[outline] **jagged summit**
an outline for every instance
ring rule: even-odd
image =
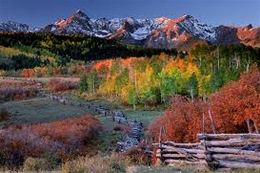
[[[30,27],[26,24],[24,24],[12,21],[7,21],[9,22],[4,22],[6,23],[2,22],[0,24],[0,31],[15,32],[26,32],[30,31]]]
[[[82,17],[88,19],[90,19],[84,12],[79,9],[76,11],[76,14],[75,12],[73,16],[76,17]]]
[[[80,13],[84,13],[79,9],[75,12]]]
[[[122,42],[142,45],[149,47],[172,48],[188,47],[197,42],[206,42],[212,44],[233,44],[242,43],[248,45],[260,47],[259,38],[260,32],[260,28],[254,28],[250,25],[244,27],[226,26],[222,25],[214,27],[200,21],[191,15],[186,14],[174,19],[166,17],[161,17],[149,19],[137,19],[132,17],[108,19],[104,17],[97,19],[91,19],[81,10],[79,9],[66,19],[60,19],[55,22],[33,31],[34,32],[49,32],[57,34],[84,34],[97,37],[117,40]],[[27,25],[13,22],[7,22],[5,23],[0,23],[0,31],[26,32],[31,31]]]
[[[180,22],[185,20],[196,19],[191,15],[185,14],[181,16],[173,20]]]

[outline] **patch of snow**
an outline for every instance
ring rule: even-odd
[[[153,19],[154,23],[153,24],[154,27],[158,29],[166,27],[172,20],[168,18],[164,17],[159,17],[161,18],[157,18]]]
[[[56,27],[52,26],[51,28],[51,32],[55,31],[56,29]]]
[[[212,41],[216,40],[216,34],[214,29],[215,28],[211,26],[200,22],[196,19],[192,17],[189,18],[181,22],[177,23],[177,24],[180,28],[184,28],[187,32],[201,39],[204,39],[208,41]]]
[[[151,32],[150,27],[146,26],[146,27],[139,28],[133,33],[130,35],[136,40],[142,40],[146,38]]]
[[[59,25],[63,24],[66,20],[65,19],[61,19],[59,20],[54,23],[55,25]]]
[[[101,38],[105,38],[111,35],[111,34],[102,35],[100,34],[95,33],[94,35],[97,37]]]

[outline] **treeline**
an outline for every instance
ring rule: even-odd
[[[227,82],[231,80],[238,80],[241,72],[246,71],[248,72],[251,65],[255,63],[260,67],[260,49],[247,46],[241,44],[239,45],[220,45],[216,46],[202,45],[198,45],[190,51],[190,55],[202,74],[205,75],[210,75],[212,83],[211,82],[210,86],[213,92],[217,90],[221,87]]]
[[[64,65],[72,60],[70,59],[77,60],[89,61],[106,59],[119,57],[124,58],[132,56],[140,57],[141,56],[146,56],[150,57],[153,55],[160,54],[161,52],[165,52],[168,54],[176,55],[178,51],[174,50],[161,49],[147,48],[143,48],[138,46],[132,45],[128,45],[111,40],[104,39],[82,35],[57,35],[49,33],[0,33],[0,45],[6,47],[13,47],[20,50],[25,51],[29,53],[33,53],[39,56],[40,55],[50,56],[54,55],[57,65]]]
[[[214,131],[219,134],[222,133],[250,133],[249,130],[253,133],[257,131],[260,127],[260,85],[259,81],[260,77],[260,73],[259,69],[253,66],[247,73],[243,73],[238,81],[233,81],[229,82],[216,92],[208,96],[207,100],[203,100],[198,98],[193,100],[187,97],[178,95],[172,97],[171,102],[168,108],[161,117],[153,121],[150,125],[149,130],[149,136],[157,142],[159,139],[160,128],[164,126],[165,132],[166,135],[162,135],[162,140],[173,140],[176,142],[198,142],[197,133],[214,133]]]
[[[241,72],[249,71],[251,65],[255,63],[259,64],[259,49],[256,49],[240,45],[224,46],[214,46],[200,45],[192,50],[189,55],[185,57],[175,56],[170,56],[166,54],[162,54],[158,56],[153,56],[150,58],[138,58],[134,57],[126,59],[105,60],[95,63],[83,77],[80,82],[80,90],[89,93],[93,93],[120,98],[123,102],[133,106],[140,105],[147,106],[160,104],[162,103],[167,104],[169,100],[172,96],[177,94],[189,96],[192,100],[198,97],[202,97],[206,98],[210,93],[214,93],[216,91],[229,81],[234,80],[238,80]]]
[[[0,69],[8,71],[11,70],[17,70],[26,68],[27,69],[37,67],[45,66],[49,64],[49,60],[45,60],[40,58],[41,57],[36,57],[32,58],[25,55],[24,54],[14,55],[10,57],[6,57],[6,56],[0,54]]]

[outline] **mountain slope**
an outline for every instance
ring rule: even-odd
[[[171,19],[164,17],[149,19],[137,19],[130,17],[125,18],[105,19],[107,18],[92,19],[80,10],[79,10],[70,17],[66,19],[61,19],[34,32],[49,32],[57,34],[84,34],[97,37],[111,39],[127,43],[142,45],[147,47],[170,48],[187,48],[198,42],[206,42],[212,44],[234,44],[243,43],[243,44],[255,47],[260,47],[260,27],[254,28],[250,25],[241,28],[232,26],[226,26],[222,25],[215,27],[201,22],[192,16],[190,15],[184,15],[175,19]],[[0,31],[12,31],[16,32],[21,31],[25,32],[30,30],[29,29],[28,25],[16,24],[18,23],[10,22],[5,24],[3,23],[0,24]]]
[[[0,25],[0,32],[28,32],[29,30],[29,26],[27,24],[23,24],[10,21],[6,22],[7,23],[1,22]]]

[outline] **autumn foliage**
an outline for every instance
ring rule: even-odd
[[[69,157],[80,155],[79,151],[83,152],[87,145],[97,134],[101,129],[101,125],[99,121],[95,118],[89,115],[87,115],[79,118],[70,119],[57,122],[39,124],[37,125],[33,125],[11,126],[5,129],[0,132],[0,149],[0,163],[4,165],[14,165],[19,166],[26,158],[31,157],[40,157],[44,154],[49,153],[56,153],[61,160],[65,160]],[[20,162],[15,162],[18,160]]]
[[[162,136],[163,140],[169,139],[178,142],[192,142],[197,141],[197,133],[202,133],[202,118],[204,113],[205,121],[205,133],[211,133],[213,132],[212,123],[215,126],[217,133],[248,133],[248,130],[246,122],[247,119],[254,120],[260,129],[260,73],[257,68],[253,68],[249,73],[242,74],[239,81],[233,81],[228,83],[216,93],[210,95],[208,101],[206,102],[199,99],[192,100],[182,96],[175,96],[172,98],[170,106],[160,118],[151,123],[149,130],[150,136],[156,141],[158,141],[160,127],[164,126],[165,132]],[[209,111],[212,115],[214,121],[211,123],[209,116]]]
[[[5,80],[7,81],[0,81],[0,101],[17,100],[34,97],[37,93],[37,87],[36,82],[27,82],[13,81],[9,80],[11,81]]]
[[[57,79],[51,79],[49,83],[48,84],[48,88],[54,91],[61,91],[72,90],[77,89],[78,86],[77,83],[74,82],[61,80]]]
[[[248,132],[247,127],[245,122],[247,118],[248,119],[255,120],[260,128],[260,89],[259,91],[260,84],[260,73],[257,68],[253,68],[249,74],[243,74],[238,82],[230,82],[225,86],[218,92],[210,96],[211,104],[211,108],[213,113],[216,118],[216,127],[220,133],[223,132]]]

